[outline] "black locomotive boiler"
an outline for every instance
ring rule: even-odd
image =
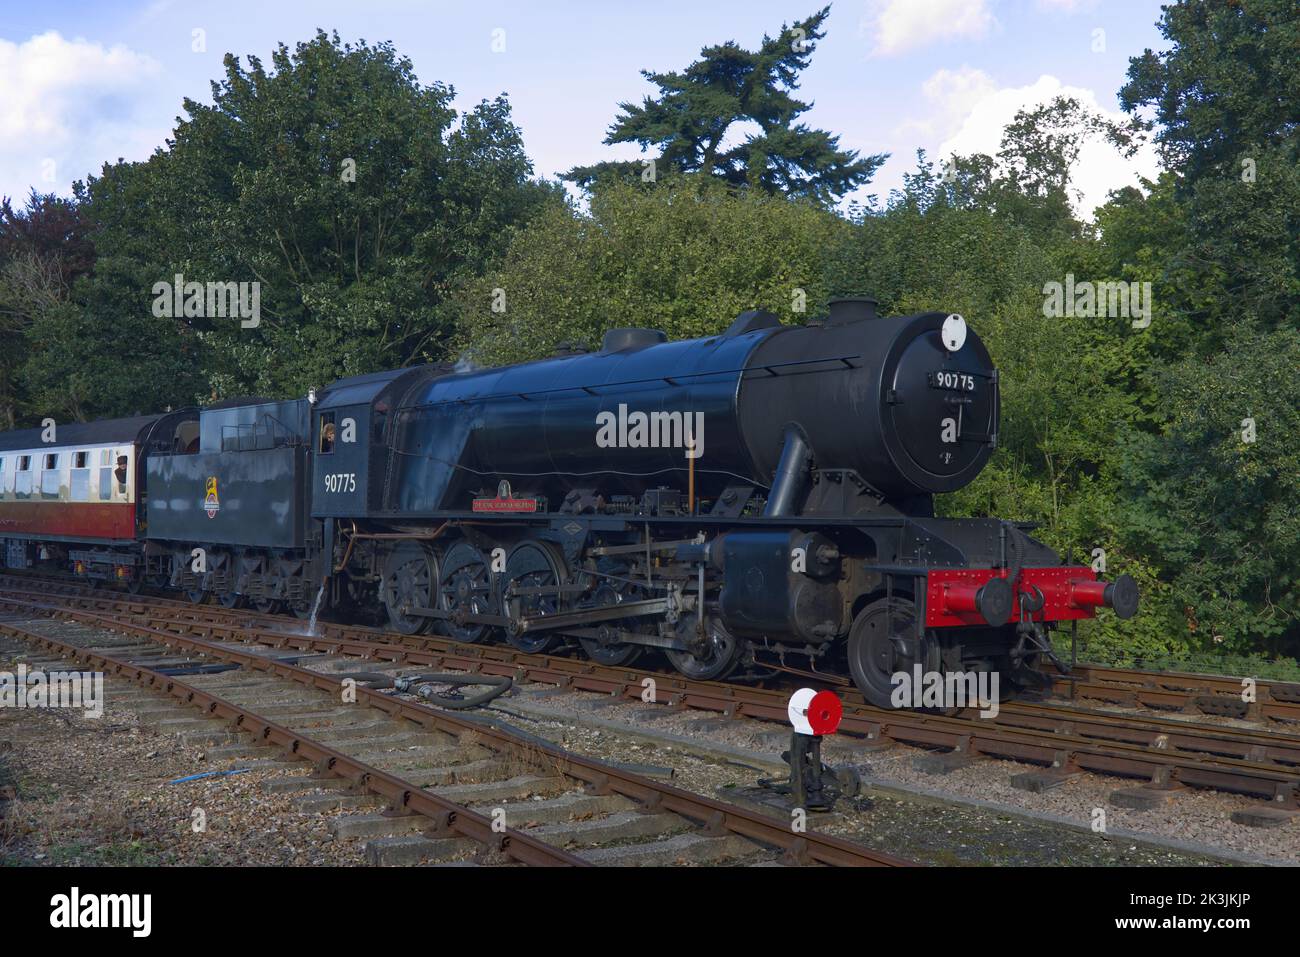
[[[500,638],[533,653],[572,645],[602,664],[622,664],[656,648],[687,676],[710,679],[774,669],[848,671],[868,700],[887,706],[897,672],[997,672],[1014,685],[1049,648],[1048,630],[1106,605],[1125,618],[1136,611],[1137,591],[1130,577],[1102,583],[1089,567],[1069,565],[1009,520],[935,518],[933,495],[959,489],[975,479],[998,444],[998,375],[980,338],[955,314],[878,317],[871,299],[840,299],[824,321],[789,327],[761,310],[743,314],[717,337],[672,342],[650,329],[612,329],[597,352],[572,350],[545,360],[483,371],[427,366],[342,380],[301,401],[236,403],[199,412],[199,442],[148,458],[144,575],[192,596],[294,611],[383,609],[392,628],[408,633],[434,630],[468,642]]]

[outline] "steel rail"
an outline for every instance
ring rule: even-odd
[[[737,685],[717,682],[695,682],[673,674],[662,674],[548,655],[531,655],[505,646],[468,644],[445,638],[402,635],[324,623],[320,630],[351,636],[336,639],[340,653],[398,661],[403,657],[384,652],[377,646],[394,645],[430,655],[407,654],[405,660],[420,664],[458,664],[464,669],[502,675],[516,675],[584,690],[641,697],[647,676],[669,692],[667,704],[683,702],[673,696],[693,695],[689,700],[707,708],[708,699],[723,695],[734,701]],[[1132,744],[1188,750],[1252,760],[1267,760],[1288,767],[1300,767],[1300,735],[1258,729],[1199,724],[1154,716],[1119,715],[1057,705],[1018,701],[1000,706],[999,721],[1009,726],[1058,734],[1072,731],[1087,737],[1110,738]],[[132,617],[147,617],[165,628],[179,620],[207,636],[229,636],[255,632],[259,642],[284,645],[295,634],[238,621],[247,613],[185,603],[129,601],[97,595],[76,596],[78,607],[113,611],[127,604]],[[867,715],[895,714],[869,706],[855,689],[837,688],[847,705]],[[744,696],[781,694],[743,687]],[[970,720],[978,715],[977,709],[967,708],[956,715]],[[168,617],[152,614],[165,604],[174,614]],[[735,714],[763,717],[750,711],[737,710]],[[733,713],[728,706],[717,710]]]
[[[1054,767],[1173,782],[1251,795],[1291,805],[1297,800],[1296,743],[1266,732],[1191,725],[1183,722],[1060,709],[1060,715],[1043,715],[1043,706],[1009,704],[999,713],[999,728],[971,734],[973,708],[954,718],[873,708],[851,690],[841,730],[874,739],[889,739],[922,747],[963,750]],[[77,593],[74,598],[81,603],[116,606],[128,603],[132,615],[148,615],[151,609],[170,608],[176,617],[156,620],[165,626],[183,626],[209,636],[338,653],[399,663],[430,664],[496,675],[509,675],[581,690],[642,699],[647,678],[655,681],[654,702],[782,722],[787,721],[785,693],[714,682],[694,682],[684,678],[544,655],[531,655],[500,645],[470,645],[443,638],[400,636],[361,627],[321,623],[324,632],[383,639],[377,642],[353,638],[313,638],[239,623],[234,619],[267,616],[164,599],[121,599]]]
[[[1149,672],[1079,662],[1072,677],[1045,670],[1057,695],[1068,698],[1072,684],[1076,696],[1127,706],[1146,707],[1156,711],[1200,710],[1210,714],[1267,719],[1283,724],[1294,723],[1300,730],[1300,683],[1260,680],[1256,682],[1257,703],[1242,702],[1242,678],[1179,672]],[[91,589],[81,582],[9,572],[0,574],[0,584],[10,581],[41,588],[45,594],[54,591],[92,603],[135,602],[137,610],[144,611],[146,602],[155,607],[166,605],[198,621],[216,616],[260,619],[270,625],[292,619],[247,609],[234,609],[155,596],[133,596],[123,592],[110,593]],[[434,636],[407,636],[374,628],[318,621],[317,630],[328,636],[343,638],[368,636],[368,640],[395,642],[433,648],[462,643]],[[558,657],[556,668],[581,668],[584,663]],[[844,680],[829,674],[822,680],[842,684]],[[853,688],[846,689],[849,699],[861,700]],[[514,653],[514,649],[497,645],[505,656]],[[1004,704],[1004,709],[1022,707],[1022,702]]]
[[[1049,674],[1053,693],[1063,696],[1073,695],[1128,706],[1141,706],[1164,710],[1196,709],[1206,713],[1245,718],[1263,718],[1300,725],[1300,683],[1265,680],[1255,680],[1255,701],[1249,702],[1243,698],[1245,677],[1214,675],[1183,672],[1153,672],[1084,663],[1075,666],[1071,675]]]
[[[153,669],[31,631],[0,621],[0,634],[29,643],[103,672],[132,681],[152,691],[167,694],[200,709],[206,716],[227,721],[234,730],[249,732],[258,743],[277,746],[290,755],[312,763],[320,770],[349,781],[356,787],[386,799],[392,809],[418,814],[434,822],[429,836],[463,837],[502,853],[519,862],[534,866],[591,866],[587,861],[517,830],[494,831],[491,819],[268,719],[250,709]]]
[[[731,833],[783,850],[793,862],[843,866],[915,866],[912,862],[833,836],[811,832],[796,833],[785,823],[765,814],[692,793],[536,740],[519,737],[499,728],[461,718],[451,713],[357,685],[354,690],[359,700],[395,718],[404,718],[422,726],[455,734],[472,733],[495,743],[500,748],[534,758],[544,754],[547,767],[586,786],[593,793],[617,793],[651,810],[673,812],[702,826],[710,837]],[[319,690],[342,694],[345,680],[256,654],[237,650],[207,639],[190,637],[98,613],[72,610],[29,600],[15,600],[0,593],[0,603],[14,605],[149,639],[255,671],[267,672]]]

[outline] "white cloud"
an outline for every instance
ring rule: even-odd
[[[940,69],[923,84],[922,93],[931,106],[929,113],[910,116],[893,131],[894,140],[904,142],[920,142],[932,144],[952,135],[978,103],[998,89],[994,79],[982,70],[964,65],[957,69]]]
[[[1094,9],[1097,5],[1097,0],[1036,0],[1036,6],[1043,10],[1072,14],[1078,11]]]
[[[20,44],[0,39],[0,194],[22,199],[33,185],[40,192],[65,191],[73,180],[97,171],[104,160],[145,158],[162,140],[168,130],[148,129],[137,120],[136,97],[148,91],[149,81],[161,72],[159,64],[118,44],[110,48],[79,38],[69,41],[53,30],[36,36]]]
[[[894,55],[936,42],[957,39],[979,39],[985,36],[996,22],[989,8],[989,0],[871,0],[859,31],[875,38],[874,54],[879,55]]]
[[[982,70],[963,66],[956,70],[940,69],[922,84],[922,92],[927,99],[939,105],[942,119],[950,124],[962,121],[982,102],[997,93],[997,84],[991,76]]]
[[[937,158],[978,153],[997,155],[1004,128],[1019,110],[1032,108],[1060,96],[1076,98],[1084,108],[1099,112],[1113,121],[1123,121],[1123,114],[1102,108],[1093,90],[1065,85],[1054,76],[1044,75],[1029,86],[998,88],[984,72],[963,67],[960,71],[939,70],[922,85],[923,94],[934,104],[936,124],[941,130]],[[1108,191],[1128,185],[1138,185],[1140,176],[1154,180],[1160,167],[1153,147],[1149,143],[1128,159],[1103,140],[1088,140],[1081,148],[1075,167],[1071,172],[1072,184],[1083,196],[1075,202],[1076,213],[1089,219],[1095,207],[1105,202]]]

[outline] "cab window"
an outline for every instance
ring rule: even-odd
[[[333,452],[336,439],[335,413],[331,412],[325,412],[320,415],[320,428],[318,444],[318,453],[323,454],[329,454]]]

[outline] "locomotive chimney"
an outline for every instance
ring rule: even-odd
[[[863,296],[846,296],[828,299],[829,315],[827,326],[836,326],[858,321],[877,318],[877,302],[874,298]]]

